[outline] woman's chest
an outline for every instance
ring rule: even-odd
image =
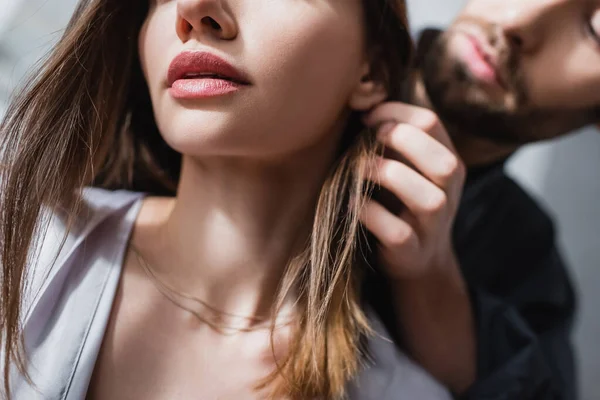
[[[180,308],[161,295],[151,283],[125,268],[90,383],[87,399],[134,399],[157,400],[186,399],[265,399],[265,393],[255,391],[256,386],[276,368],[270,344],[268,331],[242,332],[225,335],[216,332],[193,314]]]
[[[156,400],[191,399],[205,400],[220,399],[242,400],[243,399],[266,399],[266,393],[257,391],[256,386],[264,376],[252,369],[252,363],[234,358],[214,360],[206,355],[198,355],[198,351],[189,351],[187,355],[170,353],[168,357],[159,357],[160,352],[138,354],[138,350],[134,349],[128,354],[118,356],[102,355],[97,364],[87,394],[87,399],[95,399],[128,400],[133,399]]]

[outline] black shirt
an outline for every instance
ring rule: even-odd
[[[570,332],[575,310],[575,296],[569,276],[558,250],[553,222],[546,212],[515,182],[504,173],[504,162],[469,172],[454,230],[454,245],[465,279],[470,287],[477,324],[478,352],[478,380],[464,398],[498,400],[503,399],[576,399],[573,352],[570,340]]]

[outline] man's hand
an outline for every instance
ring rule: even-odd
[[[376,108],[364,121],[370,126],[379,127],[378,137],[386,147],[386,156],[378,160],[369,178],[375,183],[388,190],[402,206],[387,208],[375,198],[366,204],[361,220],[379,241],[379,258],[382,267],[391,280],[393,303],[397,323],[409,352],[423,367],[455,393],[461,394],[474,383],[476,372],[476,343],[473,318],[469,296],[452,245],[452,227],[460,199],[465,178],[465,168],[459,159],[446,131],[435,114],[428,110],[400,103],[386,103]]]
[[[416,278],[427,274],[436,268],[445,268],[449,260],[454,257],[451,236],[452,225],[459,204],[465,177],[465,168],[456,153],[446,131],[436,115],[429,110],[400,103],[384,103],[368,115],[365,122],[370,126],[379,127],[378,138],[392,152],[397,154],[407,162],[383,157],[379,159],[370,177],[373,182],[391,192],[404,206],[398,216],[374,199],[367,203],[362,216],[362,222],[380,242],[380,258],[389,277],[393,279]]]

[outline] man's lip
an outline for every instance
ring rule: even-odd
[[[474,46],[484,62],[495,72],[495,80],[498,85],[505,89],[507,89],[505,78],[502,73],[500,66],[498,51],[494,51],[488,40],[480,37],[480,36],[470,32],[462,32]]]
[[[251,84],[249,78],[242,72],[223,59],[209,52],[203,51],[184,51],[175,57],[171,63],[168,70],[167,79],[168,86],[171,87],[176,80],[183,79],[202,79],[203,74],[204,75],[231,81],[240,84],[247,85]]]
[[[473,42],[482,56],[485,62],[487,62],[490,67],[493,68],[496,73],[496,82],[503,88],[508,90],[507,80],[503,72],[502,66],[500,63],[499,51],[495,50],[491,51],[492,46],[487,39],[483,39],[475,35],[469,35],[469,37]]]

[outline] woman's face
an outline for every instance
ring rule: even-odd
[[[274,157],[290,154],[335,138],[334,131],[342,122],[350,108],[366,108],[370,106],[363,77],[368,73],[368,63],[365,54],[364,27],[361,0],[188,0],[176,1],[154,0],[140,34],[139,43],[140,59],[150,93],[158,127],[166,141],[176,150],[187,155],[202,155]]]

